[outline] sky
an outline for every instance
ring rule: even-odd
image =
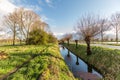
[[[2,16],[10,12],[14,11],[14,8],[21,7],[27,8],[32,10],[36,12],[37,14],[41,16],[42,20],[48,23],[50,27],[52,32],[56,35],[60,35],[64,33],[69,33],[74,31],[74,27],[77,22],[77,21],[82,15],[90,13],[91,14],[100,15],[102,17],[109,17],[113,14],[117,12],[120,12],[120,0],[0,0],[0,20],[2,20]]]

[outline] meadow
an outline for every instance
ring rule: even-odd
[[[75,44],[70,44],[69,46],[66,44],[63,45],[66,47],[76,55],[78,56],[86,62],[90,64],[96,68],[102,73],[104,78],[103,80],[120,80],[120,50],[114,49],[116,50],[112,49],[104,48],[92,46],[91,48],[92,52],[92,55],[88,56],[87,57],[86,49],[86,45],[81,45],[79,44],[77,49],[76,50]]]

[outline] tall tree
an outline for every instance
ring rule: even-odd
[[[113,27],[115,29],[116,41],[117,45],[118,43],[118,34],[120,30],[120,13],[115,13],[117,14],[113,14],[111,18],[111,22]]]
[[[99,34],[100,32],[100,25],[98,25],[99,21],[100,21],[99,17],[97,17],[93,15],[84,15],[86,16],[82,16],[82,18],[77,22],[77,26],[76,29],[81,36],[82,36],[85,41],[87,45],[87,55],[91,55],[91,51],[90,46],[91,38]]]
[[[19,31],[17,33],[17,37],[19,38],[20,42],[21,45],[22,41],[22,40],[24,36],[23,37],[23,33],[25,36],[22,25],[24,24],[22,23],[23,21],[24,8],[20,8],[16,9],[16,11],[17,15],[16,15],[18,18],[17,22],[18,20],[19,29],[18,27]]]
[[[29,36],[29,32],[34,28],[31,27],[35,27],[32,25],[38,22],[37,21],[41,22],[40,18],[37,14],[30,10],[26,10],[23,8],[19,8],[18,10],[17,8],[17,13],[18,21],[17,19],[19,27],[19,32],[22,36],[20,37],[23,37],[26,41],[27,44],[27,40]]]
[[[110,24],[107,19],[100,19],[99,25],[100,23],[100,29],[101,41],[103,44],[104,32],[109,30],[110,28]]]
[[[32,30],[37,29],[39,29],[39,31],[44,30],[44,32],[46,28],[47,29],[48,24],[47,24],[44,22],[42,22],[40,17],[34,12],[30,10],[27,10],[23,8],[17,8],[14,12],[10,14],[5,17],[6,19],[5,20],[5,24],[7,24],[13,33],[13,46],[15,42],[15,37],[18,36],[16,37],[20,39],[20,42],[23,38],[26,42],[26,44],[28,40],[27,40],[29,36],[29,34]]]
[[[17,33],[17,29],[18,25],[17,24],[17,20],[18,18],[16,16],[17,14],[15,10],[13,13],[11,13],[6,16],[5,17],[4,24],[9,28],[13,35],[13,45],[15,45],[15,38]]]
[[[22,22],[24,24],[21,26],[23,29],[24,36],[26,40],[26,42],[29,36],[29,32],[31,31],[32,26],[31,26],[35,21],[40,19],[38,15],[34,13],[33,11],[30,11],[28,10],[28,11],[24,11]],[[27,43],[27,42],[26,43]]]

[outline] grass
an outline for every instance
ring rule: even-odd
[[[24,62],[29,59],[33,56],[39,52],[37,51],[40,51],[46,47],[44,46],[37,46],[31,45],[27,46],[23,45],[25,46],[0,46],[0,51],[1,51],[7,54],[8,56],[8,58],[0,60],[0,78],[3,74],[4,75],[12,70],[16,67],[20,65]]]
[[[47,45],[43,45],[37,46],[33,45],[23,46],[14,46],[16,47],[10,46],[1,46],[0,49],[2,51],[4,51],[10,56],[6,59],[0,60],[0,76],[2,76],[6,74],[12,70],[17,66],[22,64],[24,62],[32,57],[33,57],[29,62],[24,65],[14,73],[8,76],[5,80],[35,80],[39,79],[37,80],[76,80],[72,74],[69,70],[63,59],[60,54],[59,50],[58,45],[54,44],[51,44]],[[44,49],[46,49],[42,53],[38,53]],[[34,57],[35,55],[37,57]],[[47,47],[49,48],[46,48]]]
[[[75,54],[77,55],[84,60],[90,64],[91,64],[99,70],[100,70],[100,72],[104,75],[104,79],[107,80],[120,80],[120,50],[115,50],[104,48],[98,47],[94,47],[96,46],[91,47],[92,53],[92,55],[90,56],[85,55],[87,54],[86,51],[86,45],[79,45],[77,50],[75,47],[75,44],[70,44],[69,46],[66,44],[63,45],[68,48],[70,50]]]

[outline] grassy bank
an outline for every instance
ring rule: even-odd
[[[75,48],[75,44],[70,44],[69,46],[66,44],[63,45],[66,47],[73,52],[73,53],[77,55],[84,60],[90,64],[91,64],[99,70],[100,70],[100,72],[106,77],[103,79],[108,80],[120,80],[120,50],[115,50],[104,48],[98,47],[94,47],[90,48],[92,49],[92,54],[91,56],[87,56],[86,53],[86,45],[79,45],[77,49]]]
[[[16,72],[8,76],[6,80],[37,80],[75,80],[75,79],[62,58],[59,52],[59,50],[58,45],[53,44],[49,44],[49,45],[36,46],[32,45],[26,46],[14,46],[16,47],[10,46],[1,46],[0,49],[1,51],[5,51],[5,53],[9,56],[5,59],[0,60],[0,77],[1,77],[9,72],[18,66],[22,64],[23,64],[23,66],[19,68]],[[26,61],[28,62],[24,64],[22,63]],[[42,51],[43,50],[45,51]]]

